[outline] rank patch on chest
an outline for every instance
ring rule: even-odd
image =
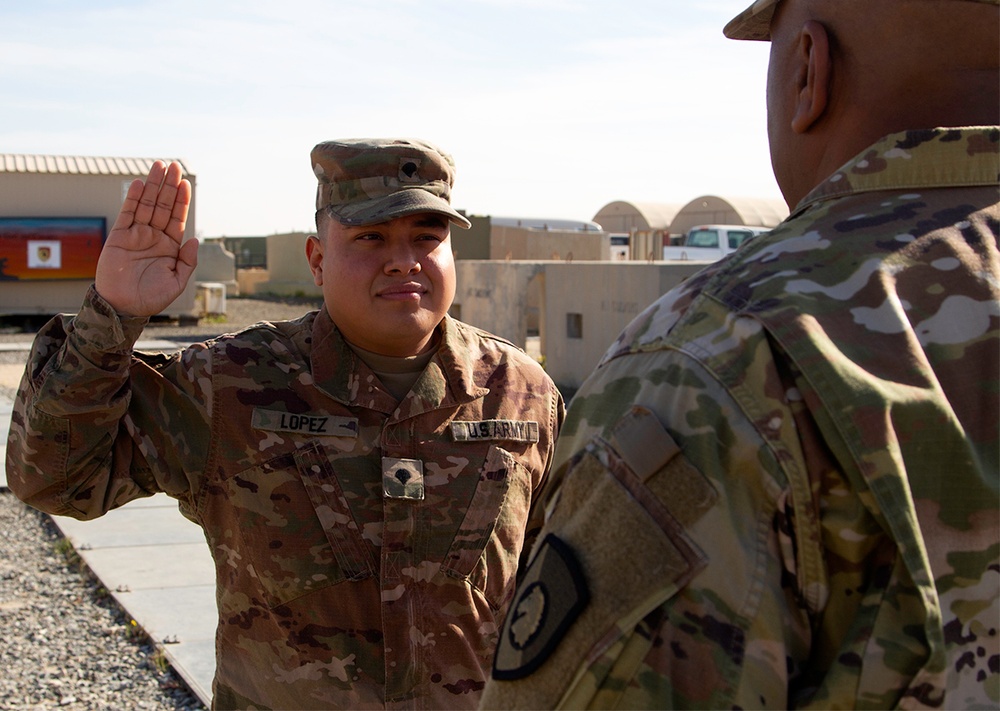
[[[386,498],[418,500],[423,500],[425,496],[423,463],[419,460],[382,457],[382,468],[383,493]]]
[[[513,441],[527,443],[534,443],[539,441],[539,427],[536,421],[527,421],[501,420],[466,421],[452,421],[451,428],[454,440],[459,442],[489,440]]]
[[[260,408],[254,408],[252,416],[252,427],[258,430],[293,433],[317,436],[332,436],[358,438],[358,420],[354,418],[324,415],[298,414]]]

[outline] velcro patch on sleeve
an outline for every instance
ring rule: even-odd
[[[298,414],[260,408],[254,408],[252,415],[252,428],[259,430],[281,432],[288,432],[307,435],[331,436],[358,438],[358,420],[355,418],[324,415]]]
[[[563,637],[589,603],[589,590],[580,564],[572,549],[554,534],[549,534],[543,541],[527,570],[508,612],[494,659],[493,678],[499,680],[514,680],[528,676],[541,666],[558,646]]]
[[[455,442],[478,441],[511,441],[527,443],[534,443],[539,441],[539,424],[534,421],[526,421],[504,420],[495,419],[478,421],[452,421],[451,426],[453,438]]]

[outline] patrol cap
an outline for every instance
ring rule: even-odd
[[[345,226],[361,226],[379,223],[415,213],[430,212],[441,214],[460,227],[469,228],[472,224],[450,205],[450,194],[454,179],[455,167],[452,157],[428,142],[412,139],[351,139],[322,142],[316,145],[311,152],[312,167],[318,180],[316,210],[326,209]]]
[[[776,8],[780,0],[756,0],[753,4],[730,21],[724,28],[723,33],[729,39],[770,41],[770,23]],[[996,5],[1000,5],[1000,0],[964,0]],[[831,3],[838,0],[830,0]]]

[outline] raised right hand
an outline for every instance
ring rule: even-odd
[[[135,180],[130,186],[120,212],[106,240],[97,265],[95,281],[96,291],[121,315],[150,316],[160,313],[181,294],[194,271],[197,262],[198,240],[194,238],[182,243],[191,196],[191,186],[188,180],[182,178],[182,167],[176,162],[167,167],[162,161],[155,161],[145,181]]]

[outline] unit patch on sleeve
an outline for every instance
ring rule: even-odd
[[[259,430],[279,432],[288,432],[309,435],[332,436],[358,438],[358,420],[354,418],[323,415],[297,414],[260,408],[254,408],[252,416],[252,427]]]
[[[500,638],[494,659],[493,678],[499,680],[514,680],[528,676],[540,667],[556,649],[563,637],[589,603],[589,592],[583,572],[573,550],[563,541],[553,534],[548,534],[528,568],[509,610]]]
[[[539,424],[533,421],[495,420],[483,420],[481,421],[452,421],[451,427],[454,440],[458,442],[488,440],[498,440],[528,443],[534,443],[539,441]]]

